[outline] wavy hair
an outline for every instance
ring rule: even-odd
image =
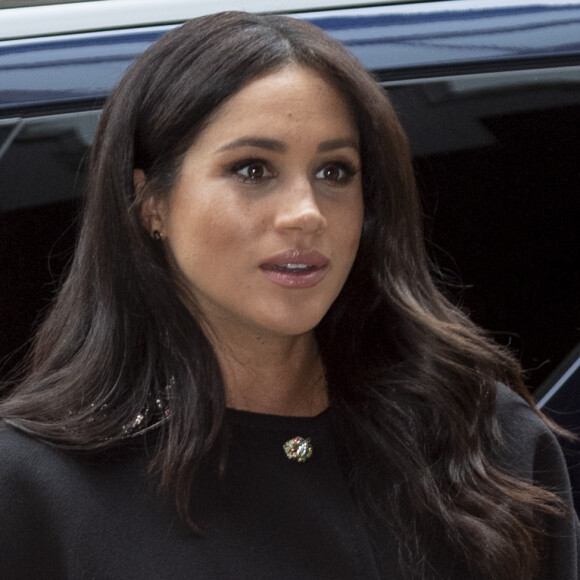
[[[193,476],[211,449],[223,449],[225,401],[222,375],[213,348],[183,301],[162,249],[143,228],[139,214],[146,194],[167,195],[177,178],[183,156],[223,102],[255,77],[294,63],[316,70],[345,96],[356,118],[360,135],[365,216],[359,252],[345,287],[316,330],[337,422],[348,435],[346,473],[354,497],[372,526],[381,521],[392,527],[399,541],[401,562],[409,574],[427,575],[435,536],[447,537],[448,547],[466,563],[479,563],[472,577],[500,579],[532,578],[540,561],[541,513],[558,513],[556,496],[511,477],[494,462],[492,450],[500,441],[494,410],[496,381],[503,381],[529,400],[517,364],[442,296],[433,281],[424,248],[421,212],[407,140],[385,93],[346,49],[307,22],[283,17],[225,13],[196,19],[165,35],[134,63],[106,103],[92,150],[83,223],[71,269],[51,310],[37,333],[26,376],[0,404],[0,415],[11,424],[53,445],[73,449],[94,450],[122,444],[136,417],[169,392],[171,415],[158,426],[157,448],[150,468],[159,474],[161,490],[174,492],[179,512],[187,519],[189,493]],[[146,192],[136,192],[132,181],[135,167],[146,174]]]

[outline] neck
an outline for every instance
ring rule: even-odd
[[[328,406],[328,401],[323,367],[313,333],[309,333],[296,337],[285,337],[265,340],[259,337],[237,341],[215,340],[214,344],[225,382],[227,404],[230,408],[255,412],[291,416],[316,416]]]

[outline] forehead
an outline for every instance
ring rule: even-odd
[[[212,134],[218,131],[231,134],[237,130],[265,130],[279,128],[287,122],[289,128],[296,124],[307,124],[317,122],[317,126],[323,125],[328,131],[347,131],[356,133],[356,125],[348,101],[334,84],[317,72],[309,68],[292,64],[251,80],[219,106],[210,119],[204,132]]]

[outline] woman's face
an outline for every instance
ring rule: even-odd
[[[149,231],[158,230],[162,233],[171,260],[183,276],[204,318],[217,332],[251,333],[255,336],[296,336],[309,332],[317,325],[339,293],[349,273],[358,248],[363,216],[363,204],[358,130],[343,96],[319,75],[308,68],[289,66],[281,70],[255,79],[223,104],[186,154],[177,183],[168,197],[158,200],[151,198],[144,204],[143,219]]]

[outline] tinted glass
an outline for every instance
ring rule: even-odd
[[[76,235],[76,223],[84,181],[84,161],[98,121],[98,112],[81,113],[6,122],[0,126],[0,172],[0,243],[2,275],[0,279],[0,357],[6,370],[16,362],[22,353],[22,346],[27,340],[40,312],[47,306],[57,286],[63,268],[70,258]],[[21,350],[7,359],[8,354],[19,346]]]
[[[464,288],[451,291],[476,321],[493,332],[498,341],[515,349],[528,372],[531,385],[538,386],[580,340],[580,68],[555,69],[465,76],[389,86],[389,92],[409,133],[424,203],[430,254],[444,272]]]

